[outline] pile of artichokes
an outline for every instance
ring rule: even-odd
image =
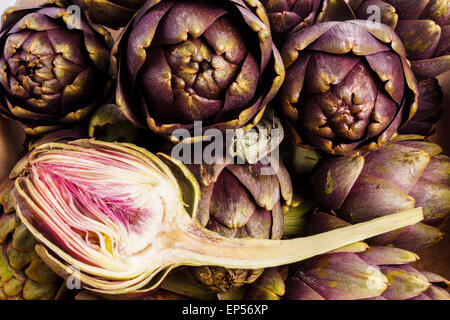
[[[20,157],[0,186],[0,299],[160,299],[164,290],[182,299],[287,300],[450,300],[448,279],[415,265],[422,250],[438,243],[445,235],[443,229],[450,213],[450,160],[439,145],[430,141],[444,110],[444,95],[437,77],[450,70],[449,33],[450,7],[447,0],[43,0],[32,6],[11,7],[3,12],[0,31],[0,115],[22,128],[25,136]]]

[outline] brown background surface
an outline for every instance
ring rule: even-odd
[[[2,178],[6,176],[11,168],[18,159],[18,155],[20,146],[20,142],[24,137],[17,125],[0,117],[0,177]],[[419,253],[421,259],[415,266],[426,269],[429,271],[438,273],[450,280],[450,220],[443,229],[447,236],[441,242],[434,246]],[[445,107],[444,115],[437,127],[437,134],[430,139],[437,142],[443,147],[446,154],[450,156],[450,71],[439,78],[441,84],[445,95]],[[26,5],[38,2],[40,0],[18,0],[17,3]]]

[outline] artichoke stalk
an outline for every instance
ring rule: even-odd
[[[312,146],[331,154],[344,155],[363,147],[370,150],[376,149],[388,142],[400,127],[407,123],[416,112],[418,105],[418,90],[416,80],[407,60],[402,43],[392,29],[385,25],[375,24],[360,20],[341,22],[326,22],[317,24],[289,35],[281,48],[281,53],[286,69],[286,79],[278,95],[278,101],[285,119],[286,131],[290,131],[293,141],[297,144]]]
[[[411,1],[399,0],[347,0],[349,4],[353,9],[358,19],[367,19],[380,18],[380,22],[393,28],[401,39],[406,49],[407,57],[411,62],[412,67],[416,75],[422,78],[426,78],[435,77],[449,70],[450,70],[450,47],[449,43],[450,29],[450,6],[447,0],[415,0],[413,6]]]
[[[268,19],[262,4],[257,0],[179,1],[169,0],[153,1],[146,2],[123,31],[113,50],[113,68],[117,74],[118,82],[116,93],[116,102],[123,114],[138,127],[146,127],[163,136],[171,136],[176,129],[194,130],[194,123],[201,120],[204,131],[210,128],[223,129],[251,128],[258,122],[263,114],[266,106],[275,96],[284,79],[284,67],[278,51],[272,41]],[[201,133],[194,133],[197,139],[202,139]]]
[[[450,159],[442,153],[441,147],[434,143],[416,140],[417,136],[400,136],[380,150],[359,155],[336,158],[325,158],[321,160],[314,170],[311,181],[311,185],[318,205],[322,210],[335,212],[338,216],[351,223],[356,223],[382,216],[387,213],[405,210],[418,206],[423,208],[425,217],[423,223],[390,233],[371,240],[371,244],[382,245],[392,245],[409,250],[416,251],[435,243],[442,238],[442,232],[433,226],[438,225],[447,217],[450,211],[450,180],[449,171]]]
[[[108,30],[87,21],[82,15],[78,16],[68,8],[68,2],[61,0],[48,0],[38,6],[10,8],[3,13],[0,35],[0,113],[24,123],[28,134],[41,134],[71,123],[78,123],[94,108],[111,94],[112,82],[108,74],[110,63],[110,50],[113,42]]]
[[[376,219],[372,221],[310,237],[290,240],[275,240],[226,238],[204,228],[193,221],[189,214],[197,212],[199,197],[199,186],[192,174],[180,162],[162,154],[157,157],[146,150],[131,144],[103,142],[83,139],[65,143],[52,142],[37,146],[13,171],[11,178],[15,178],[15,187],[12,193],[17,216],[39,243],[34,248],[41,259],[56,273],[64,278],[71,276],[80,281],[84,288],[103,294],[143,294],[156,288],[172,269],[181,265],[193,266],[214,265],[228,268],[257,269],[287,264],[306,259],[367,238],[416,223],[423,218],[422,210],[418,208]]]

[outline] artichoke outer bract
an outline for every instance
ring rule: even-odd
[[[136,138],[138,129],[134,126],[125,118],[123,116],[116,105],[112,104],[108,104],[100,107],[90,118],[88,132],[89,137],[111,142],[115,141],[122,142],[133,142]]]
[[[435,283],[427,278],[423,273],[415,269],[407,264],[416,261],[413,254],[401,249],[374,246],[364,252],[358,253],[330,253],[304,262],[297,266],[295,273],[286,281],[286,293],[283,299],[292,300],[358,300],[363,299],[386,300],[450,300],[450,294],[439,285],[443,283],[448,283],[448,281]],[[408,256],[412,260],[406,261],[401,259],[402,256]],[[372,261],[374,255],[378,260]]]
[[[285,285],[284,280],[276,268],[272,268],[270,269],[266,269],[260,278],[254,283],[248,287],[246,291],[244,296],[245,300],[281,300],[285,293]]]
[[[133,16],[145,2],[145,0],[122,0],[118,1],[110,0],[98,0],[94,1],[90,0],[71,0],[72,3],[81,7],[91,21],[105,26],[110,28],[117,29],[126,25],[130,21]]]
[[[286,79],[278,95],[278,102],[285,119],[286,131],[290,131],[294,143],[312,146],[331,154],[344,155],[362,147],[373,150],[387,143],[401,126],[406,124],[416,112],[418,105],[418,93],[417,82],[406,58],[403,45],[392,29],[385,25],[359,20],[341,22],[326,22],[317,24],[289,35],[282,46],[281,53],[286,69]]]
[[[439,81],[435,78],[430,78],[418,82],[419,97],[417,113],[413,117],[408,123],[407,125],[399,130],[399,134],[419,134],[427,137],[433,135],[435,131],[434,125],[440,120],[443,113],[443,106],[444,95],[442,89],[439,84]]]
[[[412,67],[416,75],[421,78],[429,78],[436,77],[450,69],[450,47],[449,43],[450,27],[450,6],[447,0],[419,0],[414,2],[398,0],[348,0],[349,4],[358,19],[369,19],[380,18],[380,22],[393,28],[402,40],[406,50],[407,57],[411,62]]]
[[[163,1],[147,1],[123,31],[113,50],[113,72],[117,74],[118,83],[116,93],[116,102],[123,114],[138,127],[146,127],[163,136],[170,136],[177,129],[193,130],[195,121],[201,121],[203,131],[212,128],[221,130],[243,128],[250,129],[259,121],[264,112],[266,105],[274,98],[284,79],[284,66],[278,51],[272,41],[268,19],[262,4],[256,0],[220,0],[212,2],[204,0],[186,1],[161,0]],[[204,138],[194,133],[199,140]]]
[[[317,23],[328,21],[336,21],[351,20],[355,18],[351,9],[344,0],[295,0],[291,1],[281,0],[261,0],[267,12],[270,23],[272,34],[276,42],[280,42],[289,33],[293,33]]]
[[[102,27],[88,22],[82,14],[78,14],[69,8],[69,3],[62,0],[48,0],[38,6],[10,8],[3,13],[0,34],[0,93],[0,112],[25,124],[27,133],[37,135],[56,129],[68,124],[80,122],[95,106],[112,93],[112,82],[108,74],[110,63],[110,51],[113,41],[108,31]]]
[[[143,149],[131,144],[113,143],[82,139],[63,143],[46,143],[35,148],[21,163],[12,193],[17,214],[21,221],[39,243],[34,247],[37,253],[52,270],[63,278],[72,277],[79,280],[83,288],[107,295],[143,295],[155,289],[173,268],[181,265],[192,266],[213,265],[238,269],[257,269],[284,265],[312,257],[363,239],[417,223],[424,217],[420,208],[394,214],[368,222],[310,237],[290,240],[278,240],[225,238],[198,225],[190,216],[197,212],[200,193],[198,184],[191,172],[180,162],[163,154],[158,157]]]
[[[442,232],[434,227],[444,221],[450,212],[450,193],[449,158],[441,154],[442,149],[439,145],[421,140],[416,136],[400,136],[381,149],[356,156],[351,156],[336,158],[331,157],[322,159],[314,170],[312,178],[312,187],[318,206],[323,210],[336,212],[338,216],[351,223],[356,223],[382,216],[393,211],[419,207],[423,207],[425,218],[423,222],[416,225],[371,239],[370,243],[378,245],[392,245],[406,249],[416,251],[432,245],[442,239]]]

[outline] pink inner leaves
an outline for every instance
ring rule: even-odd
[[[38,219],[47,225],[48,233],[61,240],[66,248],[76,257],[95,265],[107,263],[113,268],[121,268],[119,263],[116,267],[112,261],[118,257],[137,254],[150,246],[159,229],[165,210],[169,207],[167,195],[176,192],[173,185],[169,185],[163,173],[149,160],[134,154],[106,148],[87,149],[75,148],[46,150],[45,154],[39,154],[30,161],[28,184],[34,191],[32,201],[42,210],[36,211],[41,215]]]

